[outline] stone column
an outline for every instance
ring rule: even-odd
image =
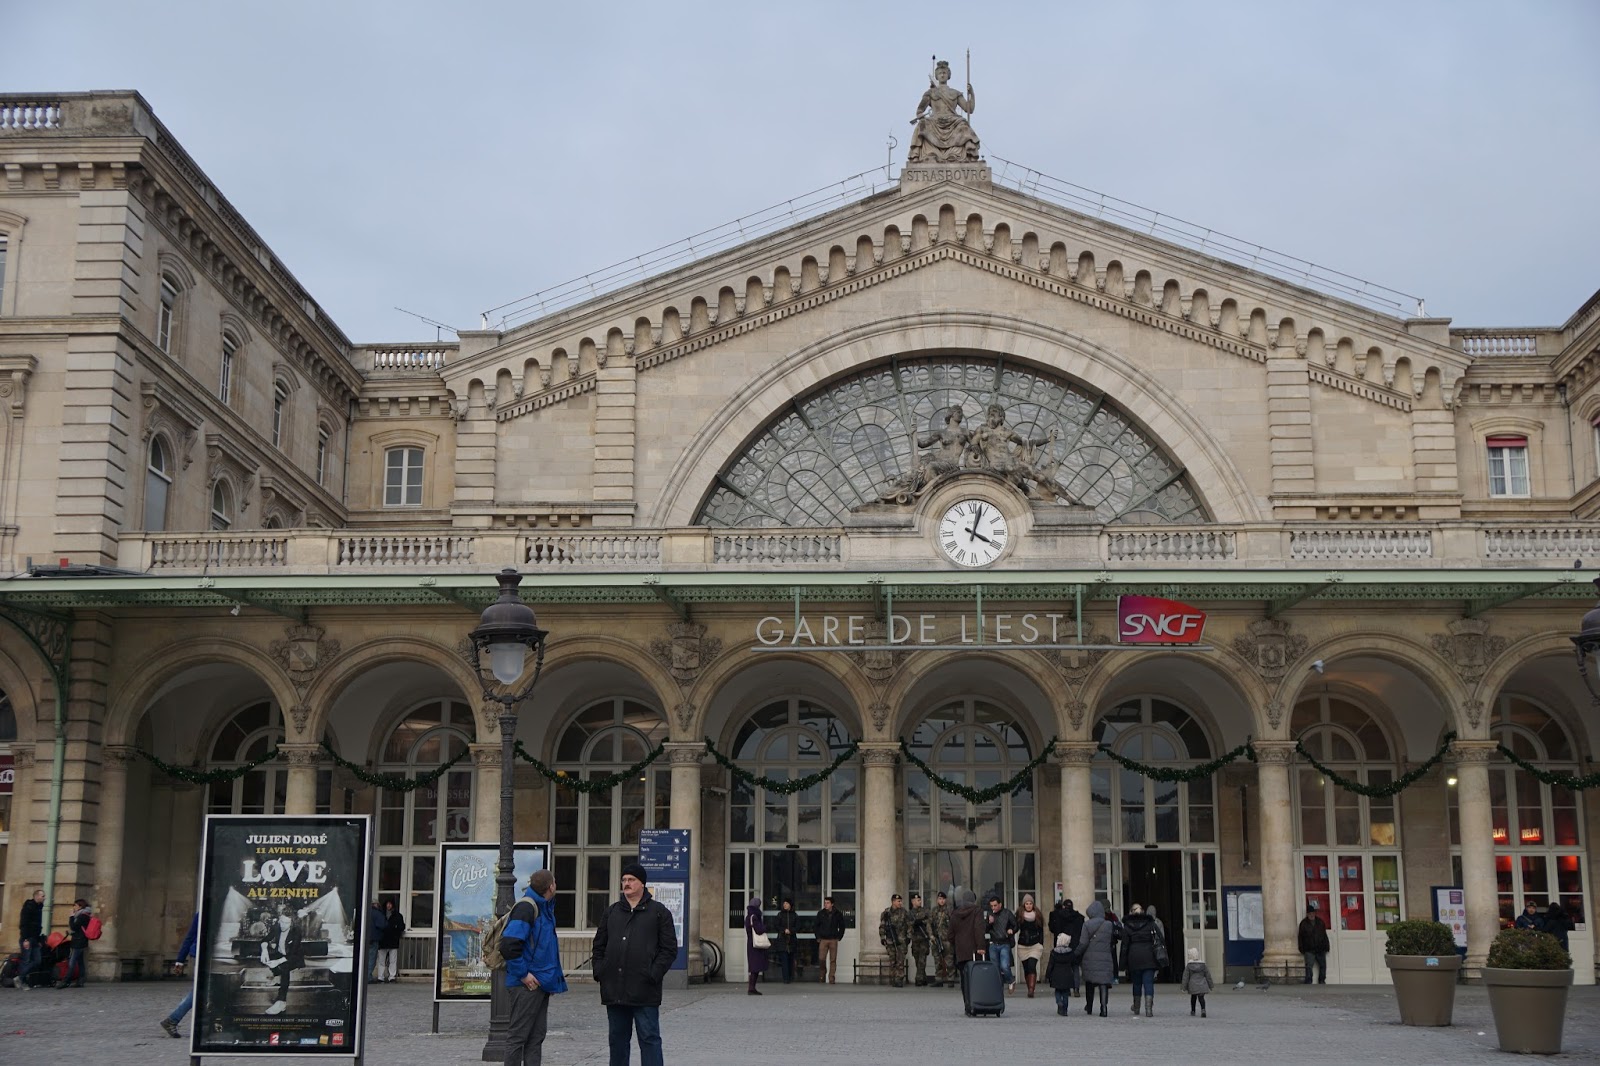
[[[315,815],[317,795],[317,764],[322,755],[321,744],[286,743],[278,746],[287,765],[287,777],[285,797],[285,815]]]
[[[1094,898],[1094,857],[1091,762],[1099,747],[1094,742],[1057,742],[1054,755],[1061,765],[1061,804],[1062,880],[1066,897],[1073,900],[1077,909],[1084,910]]]
[[[499,845],[500,792],[502,776],[500,743],[471,743],[470,756],[475,768],[474,785],[472,841]]]
[[[95,872],[93,897],[90,901],[95,913],[102,919],[103,931],[100,940],[92,944],[86,957],[86,965],[96,980],[119,980],[121,975],[118,946],[120,919],[120,894],[126,822],[128,766],[138,756],[135,748],[127,746],[104,746],[100,752],[100,782],[95,844]]]
[[[704,961],[699,948],[700,907],[701,803],[702,788],[701,764],[706,752],[704,742],[668,742],[665,746],[670,768],[670,828],[690,830],[690,855],[691,891],[686,901],[685,934],[689,979],[697,979],[703,975]]]
[[[1499,930],[1498,892],[1493,841],[1493,819],[1489,788],[1488,765],[1490,760],[1498,757],[1495,741],[1457,741],[1451,744],[1456,766],[1462,869],[1462,886],[1466,896],[1468,949],[1465,967],[1474,978],[1485,963],[1491,942]]]
[[[877,983],[880,964],[887,964],[888,953],[878,939],[878,917],[896,890],[897,850],[896,813],[900,805],[896,794],[894,769],[899,753],[898,744],[863,744],[859,747],[863,768],[862,847],[859,865],[863,876],[857,903],[856,927],[860,938],[860,958],[866,983]]]
[[[1297,946],[1297,931],[1299,914],[1293,853],[1293,816],[1289,773],[1294,751],[1293,743],[1256,741],[1261,873],[1265,935],[1263,963],[1271,974],[1295,973],[1302,963]]]

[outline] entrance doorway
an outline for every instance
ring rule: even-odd
[[[1172,981],[1181,976],[1184,956],[1183,851],[1153,849],[1125,849],[1121,855],[1121,897],[1117,913],[1125,918],[1135,902],[1147,910],[1154,905],[1165,933],[1166,945],[1171,964],[1157,975],[1159,980]]]

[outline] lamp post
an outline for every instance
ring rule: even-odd
[[[480,681],[483,699],[500,704],[501,776],[498,871],[496,878],[495,916],[508,912],[514,904],[514,747],[518,705],[529,696],[541,673],[548,633],[538,627],[534,610],[521,600],[518,590],[522,577],[515,569],[507,568],[498,573],[499,598],[482,612],[479,624],[469,635],[471,664]],[[509,995],[504,986],[504,969],[495,969],[491,975],[491,1025],[482,1055],[483,1061],[504,1061],[509,1023]],[[533,669],[525,685],[515,687],[527,671],[527,654],[534,651]],[[488,672],[483,669],[482,656],[487,652]]]
[[[1589,660],[1600,651],[1600,604],[1598,604],[1583,617],[1579,634],[1571,639],[1575,646],[1577,669],[1596,704],[1600,706],[1600,689],[1588,669]],[[1593,580],[1598,594],[1600,594],[1600,576]]]

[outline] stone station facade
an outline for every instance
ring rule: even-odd
[[[0,755],[14,770],[0,835],[4,933],[28,892],[49,883],[56,926],[80,894],[107,920],[90,962],[101,977],[169,958],[191,910],[203,813],[367,811],[377,818],[376,884],[408,917],[407,967],[426,968],[435,928],[433,866],[439,840],[494,839],[500,778],[496,724],[462,652],[500,566],[516,566],[551,638],[545,675],[520,717],[518,739],[550,767],[598,777],[666,753],[609,794],[585,796],[518,769],[518,837],[552,841],[573,963],[646,826],[696,830],[691,926],[742,971],[744,899],[791,894],[804,914],[831,893],[852,918],[842,955],[877,976],[876,916],[892,892],[964,887],[1158,904],[1173,941],[1223,965],[1231,893],[1261,891],[1264,965],[1297,976],[1296,924],[1310,901],[1332,920],[1331,981],[1381,982],[1384,925],[1431,914],[1436,885],[1463,889],[1470,967],[1524,898],[1560,899],[1580,924],[1571,938],[1580,981],[1594,980],[1600,794],[1546,786],[1498,752],[1502,743],[1538,767],[1585,774],[1600,736],[1568,642],[1591,597],[1581,569],[1600,561],[1600,297],[1548,329],[1466,329],[1286,281],[1003,184],[950,99],[928,111],[925,160],[855,201],[588,301],[437,344],[355,344],[338,329],[136,93],[0,96],[0,568]],[[1117,647],[1115,596],[1145,592],[1206,610],[1205,650]],[[1380,786],[1433,755],[1453,732],[1443,763],[1395,798],[1366,798],[1338,787],[1296,754],[1295,740],[1340,774]],[[833,777],[791,796],[748,787],[706,755],[706,738],[745,769],[792,781],[859,743]],[[1101,750],[1184,770],[1250,740],[1260,759],[1171,785],[1124,770]],[[328,758],[322,745],[376,773],[419,774],[467,753],[436,785],[406,793],[373,788]],[[982,804],[936,789],[900,742],[941,775],[982,790],[1047,755],[1016,792]],[[250,763],[276,745],[285,755],[226,783],[191,787],[142,758],[203,770]]]

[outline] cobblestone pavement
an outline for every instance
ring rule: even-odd
[[[1453,1028],[1421,1029],[1401,1027],[1388,986],[1218,990],[1209,997],[1210,1018],[1190,1020],[1185,995],[1161,989],[1154,1019],[1132,1018],[1126,986],[1116,987],[1108,1019],[1055,1016],[1053,1000],[1042,994],[1031,1002],[1018,993],[1001,1019],[965,1019],[955,990],[798,985],[769,987],[761,998],[746,997],[742,986],[717,985],[667,993],[662,1022],[668,1062],[689,1066],[861,1064],[888,1066],[997,1058],[1017,1062],[1053,1061],[1088,1038],[1096,1061],[1158,1061],[1235,1066],[1249,1058],[1296,1063],[1395,1063],[1448,1066],[1510,1061],[1497,1051],[1486,995],[1479,987],[1459,988]],[[121,1066],[185,1063],[187,1042],[167,1038],[157,1023],[184,993],[178,981],[92,985],[82,990],[0,990],[0,1065],[15,1066],[103,1063]],[[372,991],[366,1061],[377,1066],[426,1066],[479,1063],[488,1007],[456,1003],[442,1007],[440,1035],[431,1035],[431,983],[404,982]],[[579,985],[553,1002],[544,1062],[550,1066],[607,1063],[604,1016],[594,985]],[[1546,1062],[1600,1062],[1600,988],[1573,988],[1566,1024],[1566,1052]],[[205,1064],[260,1063],[259,1059],[216,1058]]]

